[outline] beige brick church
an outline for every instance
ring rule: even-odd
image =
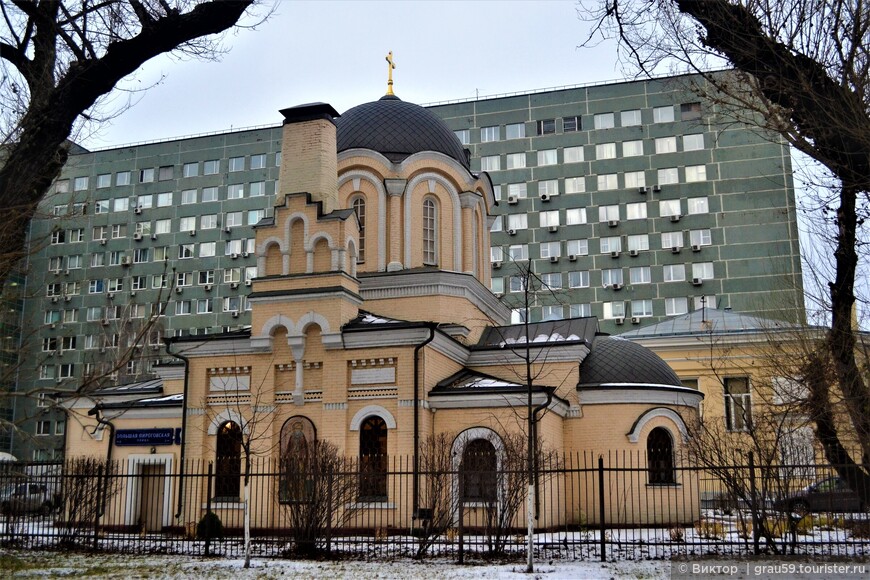
[[[68,401],[67,455],[126,458],[130,475],[174,472],[189,459],[217,460],[216,510],[230,510],[239,499],[240,439],[256,430],[251,451],[261,457],[292,456],[300,441],[327,440],[368,470],[358,493],[371,509],[396,510],[395,526],[406,526],[416,494],[400,493],[386,470],[390,457],[414,457],[423,442],[437,433],[449,436],[457,463],[469,449],[492,458],[495,469],[509,433],[525,433],[529,396],[541,419],[537,431],[544,448],[561,452],[655,451],[646,484],[660,486],[664,498],[682,483],[673,462],[704,395],[682,385],[678,377],[653,351],[632,342],[599,334],[597,318],[584,318],[509,326],[510,312],[489,289],[491,208],[496,204],[489,175],[471,173],[468,154],[453,133],[435,114],[391,94],[338,115],[330,105],[319,103],[284,109],[281,175],[273,215],[256,226],[258,276],[251,285],[252,328],[240,332],[173,338],[168,347],[179,363],[159,367],[159,380],[110,388]],[[571,524],[595,511],[581,502],[597,500],[592,494],[546,504],[541,525]],[[166,476],[155,526],[172,526],[178,479]],[[698,506],[681,501],[668,517],[690,522],[697,517]],[[149,439],[149,433],[174,432],[174,440]],[[124,492],[133,506],[137,489],[131,482]]]

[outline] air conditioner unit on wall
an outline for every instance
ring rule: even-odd
[[[623,325],[624,323],[624,317],[618,317],[616,318],[615,319],[615,323],[618,325]]]
[[[548,202],[550,199],[550,195],[545,193],[541,193],[540,196],[541,201],[546,202]]]
[[[509,205],[514,205],[518,203],[518,199],[520,199],[516,196],[508,196],[508,198],[507,200]]]

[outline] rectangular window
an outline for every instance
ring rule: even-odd
[[[58,180],[55,184],[55,193],[69,193],[69,179],[64,180]]]
[[[490,258],[491,262],[504,262],[504,253],[503,248],[495,246],[497,247],[491,247]]]
[[[171,232],[171,219],[161,219],[155,221],[154,228],[154,232],[157,234],[167,234]]]
[[[89,178],[85,176],[83,177],[76,177],[73,183],[74,191],[82,191],[88,189]]]
[[[662,217],[677,216],[681,215],[680,200],[663,200],[659,202],[659,215]]]
[[[662,107],[655,107],[653,110],[653,117],[654,123],[659,123],[670,122],[674,121],[674,106],[664,106]]]
[[[617,189],[618,185],[617,174],[602,174],[598,175],[597,182],[599,191],[610,190]]]
[[[512,183],[507,185],[508,195],[510,197],[516,197],[522,199],[527,198],[527,183]]]
[[[133,252],[133,263],[144,263],[150,261],[150,248],[136,248]]]
[[[181,287],[193,286],[193,273],[189,272],[176,272],[176,286]]]
[[[504,294],[504,278],[491,278],[490,289],[495,294]]]
[[[152,276],[152,288],[157,289],[168,288],[168,283],[167,276],[164,274],[157,274]]]
[[[37,436],[44,436],[51,435],[51,420],[42,420],[37,422],[36,433]]]
[[[645,202],[640,202],[636,203],[630,203],[626,204],[626,220],[634,220],[643,219],[647,218],[647,206]]]
[[[647,299],[643,300],[631,300],[631,313],[632,317],[650,317],[653,315],[652,304],[652,300]]]
[[[174,166],[161,166],[158,170],[158,181],[167,181],[173,179],[174,175]]]
[[[93,294],[102,293],[104,290],[104,280],[100,279],[101,280],[89,280],[89,294]]]
[[[216,254],[216,242],[205,242],[200,244],[199,253],[200,257],[214,257]]]
[[[97,178],[96,188],[98,189],[107,188],[111,186],[111,174],[99,174]]]
[[[261,221],[265,214],[265,210],[259,209],[261,210],[249,210],[247,213],[247,225],[255,225]]]
[[[560,225],[559,212],[558,210],[552,210],[550,211],[545,211],[539,212],[539,227],[543,227],[556,226]]]
[[[601,271],[602,279],[602,285],[606,287],[614,285],[623,285],[623,274],[622,269],[616,268],[614,269],[605,269]]]
[[[676,145],[676,137],[664,137],[655,139],[655,150],[656,154],[674,153],[677,150]]]
[[[516,231],[523,230],[527,228],[527,214],[511,214],[506,216],[507,218],[508,229]]]
[[[691,103],[684,103],[680,105],[681,116],[681,120],[685,121],[688,120],[696,120],[701,118],[701,106],[700,102],[693,102]]]
[[[622,111],[620,115],[620,122],[622,127],[635,126],[641,125],[641,110],[634,110]]]
[[[203,163],[203,175],[211,175],[219,173],[219,168],[220,164],[219,160],[208,160]]]
[[[506,155],[506,169],[517,169],[526,167],[526,153],[514,153]]]
[[[585,177],[572,177],[565,179],[565,188],[566,194],[581,193],[585,192]]]
[[[607,159],[612,159],[616,158],[616,143],[603,143],[596,145],[596,159],[600,160]]]
[[[115,186],[123,186],[130,185],[132,172],[130,171],[117,172],[115,178]]]
[[[700,214],[704,214],[709,213],[709,205],[707,197],[696,197],[694,198],[690,198],[687,200],[688,204],[688,215]]]
[[[495,216],[495,218],[490,229],[491,232],[498,232],[503,231],[502,223],[503,224],[502,216]]]
[[[626,172],[624,175],[626,188],[638,188],[645,187],[646,184],[645,179],[645,171],[637,171],[635,172]]]
[[[661,243],[662,249],[666,249],[681,248],[683,245],[683,236],[682,232],[665,232],[661,234]]]
[[[749,381],[749,377],[726,377],[723,381],[724,392],[725,414],[726,428],[730,431],[747,431],[751,425],[751,399]]]
[[[109,200],[96,200],[95,203],[94,214],[104,214],[109,212]]]
[[[588,255],[588,240],[576,240],[568,240],[566,245],[567,255],[582,256]]]
[[[591,317],[591,304],[573,304],[569,306],[569,316],[572,318]]]
[[[240,199],[244,198],[244,184],[230,184],[227,188],[227,199]]]
[[[683,139],[683,151],[704,150],[704,138],[703,134],[694,134],[690,135],[684,135],[682,139]]]
[[[112,239],[117,239],[126,237],[127,229],[127,224],[117,224],[112,226],[112,231],[111,235]]]
[[[93,267],[100,267],[105,265],[105,254],[101,252],[97,253],[91,253],[90,266]]]
[[[540,120],[536,121],[536,130],[538,136],[542,135],[551,134],[555,133],[555,119],[547,119],[545,120]]]
[[[189,315],[191,312],[191,301],[187,300],[182,300],[180,301],[176,301],[175,306],[175,315]]]
[[[107,282],[107,292],[119,292],[123,291],[123,278],[110,278]]]
[[[537,162],[538,166],[542,166],[557,165],[557,150],[553,149],[549,149],[547,150],[541,150],[537,152]]]
[[[67,257],[67,269],[72,270],[81,269],[82,265],[82,255],[71,255]]]
[[[519,276],[511,276],[508,281],[509,289],[510,293],[519,293],[524,292],[526,287],[524,278]]]
[[[151,209],[153,205],[153,196],[150,194],[143,195],[139,195],[137,198],[137,207],[142,210],[147,209]]]
[[[576,225],[583,224],[587,223],[586,208],[572,208],[566,210],[566,225]]]
[[[572,147],[566,147],[563,151],[564,163],[576,163],[584,161],[584,151],[582,146],[576,146]]]
[[[553,320],[562,320],[564,317],[564,309],[562,305],[546,305],[541,307],[541,316],[542,320],[552,321]]]
[[[212,299],[198,299],[197,302],[197,314],[207,314],[213,312],[213,303]]]
[[[538,184],[538,192],[539,196],[542,195],[554,196],[559,195],[558,180],[555,179],[551,180],[540,181]]]
[[[250,156],[250,169],[254,170],[257,169],[264,169],[266,165],[266,154],[256,154]]]
[[[643,140],[633,140],[631,141],[626,141],[622,143],[623,157],[628,157],[639,156],[643,155]]]
[[[227,212],[225,222],[225,226],[230,227],[237,227],[243,225],[243,212]]]
[[[63,230],[54,230],[51,235],[50,242],[52,245],[63,244],[66,239],[66,232]]]
[[[624,302],[603,302],[603,319],[625,318],[625,307]]]
[[[457,130],[453,132],[459,140],[464,146],[470,144],[470,131],[467,129],[463,129],[461,130]]]
[[[209,285],[214,284],[215,278],[215,274],[213,270],[206,270],[198,272],[198,285]]]
[[[694,246],[704,246],[712,244],[711,235],[711,230],[707,229],[702,229],[698,230],[690,230],[690,244]]]
[[[496,171],[500,170],[500,158],[497,154],[493,156],[481,156],[481,171]]]
[[[508,251],[509,258],[513,261],[528,261],[528,247],[524,243],[519,245],[513,245],[509,246]]]
[[[557,290],[562,288],[562,277],[561,273],[555,272],[557,273],[547,273],[541,275],[542,289],[547,290]]]
[[[187,178],[192,177],[197,177],[199,174],[199,162],[192,162],[190,163],[185,163],[183,166],[183,177]]]
[[[602,253],[621,252],[622,248],[621,237],[619,236],[613,236],[611,237],[604,237],[600,238],[600,252]]]
[[[137,291],[139,290],[143,290],[147,288],[147,282],[145,276],[133,276],[131,279],[131,290]]]
[[[205,202],[218,201],[218,187],[205,187],[202,191],[201,201]]]
[[[173,205],[173,194],[170,192],[161,193],[157,194],[157,207],[169,207]]]
[[[649,266],[642,266],[640,267],[634,267],[630,268],[630,284],[649,284],[651,281],[651,272]]]
[[[568,282],[569,288],[585,288],[589,287],[589,271],[568,271]]]
[[[630,251],[644,251],[649,250],[649,239],[648,234],[638,234],[636,235],[630,235],[627,237],[628,249]]]
[[[491,142],[500,140],[500,126],[489,126],[487,127],[482,127],[480,131],[480,138],[481,142]]]
[[[575,132],[580,131],[582,127],[581,120],[581,116],[571,116],[567,117],[563,117],[563,133]]]
[[[229,172],[235,172],[244,171],[245,167],[245,159],[242,155],[242,157],[233,157],[229,159]]]
[[[193,189],[188,190],[183,190],[181,193],[181,204],[184,205],[189,204],[193,204],[197,203],[197,190]]]
[[[619,219],[619,205],[608,205],[604,206],[599,206],[599,222],[618,221]]]
[[[686,297],[679,297],[675,298],[665,298],[665,312],[666,316],[673,316],[685,314],[688,312],[687,299]]]
[[[525,123],[506,124],[506,139],[516,139],[525,137]]]
[[[258,182],[253,182],[249,184],[249,197],[258,197],[265,196],[265,181],[260,181]]]
[[[613,113],[594,114],[594,129],[607,129],[612,128],[615,126]]]
[[[552,242],[543,242],[539,245],[540,257],[543,259],[547,259],[551,257],[559,257],[561,254],[561,244],[557,241]]]
[[[708,280],[714,278],[713,262],[705,262],[703,263],[696,263],[692,264],[692,279]]]
[[[125,197],[123,198],[117,198],[113,200],[113,212],[124,212],[129,211],[129,199]]]
[[[688,166],[685,168],[686,182],[688,183],[695,182],[706,181],[707,178],[706,173],[706,165],[698,165],[696,166]]]
[[[217,214],[207,214],[200,217],[200,229],[206,230],[209,229],[215,229],[217,226]]]
[[[178,259],[186,259],[193,258],[194,254],[195,244],[191,243],[189,244],[182,244],[178,246]]]
[[[149,183],[154,181],[155,177],[155,172],[153,168],[149,168],[145,169],[141,169],[139,173],[139,183]]]

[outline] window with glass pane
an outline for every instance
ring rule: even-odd
[[[496,294],[500,294],[504,293],[504,278],[499,277],[491,278],[490,287],[491,291]]]
[[[628,250],[641,251],[649,250],[649,239],[648,234],[639,234],[637,235],[629,235],[627,238],[628,246]]]
[[[619,219],[619,205],[608,205],[604,206],[599,206],[599,222],[618,221]]]
[[[647,206],[645,202],[639,202],[637,203],[630,203],[626,204],[626,219],[629,220],[645,219],[647,216]]]
[[[500,170],[500,158],[497,154],[493,156],[481,156],[481,171],[495,171]]]
[[[680,202],[679,200],[663,200],[659,202],[659,214],[661,217],[665,217],[677,215],[681,215]]]
[[[218,187],[206,187],[202,189],[202,194],[201,198],[202,202],[218,201]]]
[[[489,126],[487,127],[482,127],[480,135],[481,135],[481,142],[491,142],[500,140],[500,126]]]
[[[600,160],[607,159],[612,159],[616,158],[616,143],[602,143],[597,145],[596,146],[596,159]]]
[[[690,230],[690,241],[691,245],[696,245],[700,246],[711,245],[712,242],[711,237],[711,231],[708,229],[703,229],[699,230]]]
[[[525,229],[528,227],[527,222],[527,214],[512,214],[505,217],[507,217],[508,230],[512,230],[517,231]]]
[[[674,107],[669,105],[670,106],[658,107],[653,108],[653,119],[655,123],[671,122],[674,121]]]
[[[116,173],[115,186],[125,186],[130,184],[131,180],[131,171],[125,171]]]
[[[623,157],[630,157],[643,155],[643,140],[633,140],[631,141],[626,141],[622,143]]]
[[[594,129],[604,129],[613,128],[615,124],[614,121],[614,114],[612,113],[594,114]]]
[[[630,284],[647,284],[651,282],[651,274],[649,266],[642,266],[640,267],[634,267],[630,268]]]
[[[696,166],[688,166],[685,168],[686,176],[686,183],[705,181],[707,180],[706,172],[706,165],[698,165]]]
[[[506,124],[506,139],[514,139],[521,138],[525,137],[525,123]]]
[[[552,180],[546,180],[538,182],[538,191],[539,195],[543,195],[554,196],[559,195],[558,182],[557,178]]]
[[[516,197],[524,200],[527,196],[527,183],[510,183],[507,187],[508,192],[508,196]]]
[[[139,175],[139,183],[146,183],[153,182],[155,178],[155,170],[152,168],[149,168],[140,170]]]
[[[208,160],[203,163],[203,174],[208,175],[217,174],[219,171],[219,164],[220,164],[219,160]]]
[[[671,265],[667,265],[663,266],[663,278],[664,282],[670,282],[685,281],[686,277],[685,268],[685,264],[675,264]]]
[[[712,262],[705,262],[703,263],[696,263],[692,264],[692,278],[703,279],[701,280],[713,279],[714,275]]]
[[[117,198],[113,200],[113,212],[125,212],[129,210],[129,199],[125,197],[123,198]]]
[[[541,150],[537,152],[537,162],[538,166],[542,166],[555,165],[557,162],[557,150],[553,149],[546,150]]]
[[[511,312],[511,324],[519,324],[524,323],[527,317],[526,313],[527,314],[525,309],[513,309]]]
[[[673,298],[665,298],[665,312],[666,316],[673,316],[685,314],[688,312],[687,297],[677,297]]]
[[[620,317],[624,318],[625,314],[625,306],[624,302],[604,302],[603,307],[604,319],[611,319],[615,318]]]
[[[682,232],[666,232],[661,234],[661,245],[662,249],[666,249],[681,248],[683,245],[683,236]]]
[[[584,161],[584,152],[582,146],[575,146],[573,147],[567,147],[563,149],[563,157],[564,163],[575,163]]]
[[[690,215],[695,214],[704,214],[709,212],[709,205],[707,197],[696,197],[694,198],[690,198],[687,200],[688,204],[688,212]]]
[[[190,177],[194,177],[198,176],[199,172],[199,162],[192,162],[190,163],[185,163],[183,166],[183,177],[187,178]]]
[[[547,211],[539,212],[539,226],[542,227],[556,226],[560,225],[559,214],[559,210],[553,210]]]
[[[229,159],[229,172],[234,172],[243,171],[245,168],[245,157],[233,157]]]
[[[491,247],[490,251],[491,257],[491,262],[504,262],[504,253],[503,248],[495,246],[496,247]]]
[[[631,312],[633,317],[649,317],[653,315],[652,304],[652,300],[644,299],[646,300],[631,300]]]
[[[562,277],[561,273],[552,273],[542,274],[541,277],[542,285],[544,290],[553,290],[562,288]]]
[[[509,279],[509,291],[512,293],[519,293],[524,292],[526,279],[520,276],[511,276]]]
[[[685,121],[688,120],[696,120],[701,118],[701,106],[700,102],[692,102],[690,103],[684,103],[680,105],[681,116],[681,120]]]
[[[508,154],[506,157],[506,165],[507,169],[517,169],[526,167],[526,153],[515,153],[513,154]]]
[[[598,189],[599,191],[616,189],[618,186],[617,178],[617,174],[601,174],[603,175],[598,175],[597,179]]]
[[[574,225],[583,224],[587,223],[586,212],[586,208],[574,208],[566,210],[566,225]]]
[[[626,188],[637,188],[646,186],[645,177],[645,171],[638,171],[636,172],[626,172],[624,175]]]
[[[624,127],[641,125],[641,110],[629,110],[627,111],[622,111],[620,115],[620,124]]]
[[[541,320],[545,321],[562,320],[564,316],[564,309],[562,305],[546,305],[541,307]]]
[[[600,249],[601,253],[621,252],[621,237],[617,236],[612,237],[604,237],[600,238]]]
[[[157,207],[168,207],[173,205],[173,194],[170,192],[161,193],[157,194]]]
[[[585,192],[585,177],[571,177],[565,179],[565,188],[566,194],[582,193]]]
[[[723,382],[724,390],[725,416],[726,428],[730,431],[744,431],[748,429],[751,424],[751,397],[748,377],[726,377]]]
[[[568,282],[569,288],[584,288],[589,287],[589,271],[568,271]]]
[[[691,135],[684,135],[682,139],[683,139],[683,150],[686,151],[700,150],[704,149],[704,138],[703,134],[695,134]]]
[[[528,249],[526,244],[522,244],[520,245],[513,245],[509,246],[508,250],[508,254],[511,260],[516,261],[524,261],[528,260]]]
[[[569,255],[573,255],[577,256],[588,255],[588,240],[568,240],[566,246],[566,250]]]
[[[543,242],[539,245],[540,255],[541,259],[546,259],[552,257],[559,257],[561,254],[561,243],[557,241],[551,242]]]
[[[608,286],[617,284],[622,285],[623,283],[623,273],[622,269],[617,268],[613,269],[604,269],[601,271],[602,279],[602,286]]]
[[[461,143],[464,145],[470,144],[470,132],[467,128],[462,130],[455,130],[454,133]]]
[[[655,150],[657,154],[671,153],[676,152],[676,137],[666,137],[655,139]]]
[[[591,304],[573,304],[569,306],[569,316],[572,318],[591,317]]]
[[[581,118],[580,116],[572,116],[568,117],[563,117],[563,132],[566,133],[579,131],[582,127]]]
[[[536,127],[537,135],[542,135],[551,134],[555,133],[555,119],[547,119],[545,120],[540,120],[536,122]]]
[[[435,201],[428,197],[423,204],[423,263],[427,265],[437,265],[437,261],[438,257],[437,252],[437,226],[437,209]]]

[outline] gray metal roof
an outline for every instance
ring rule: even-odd
[[[800,326],[788,322],[766,319],[736,312],[729,310],[708,309],[697,309],[687,314],[675,316],[654,324],[622,333],[618,336],[629,339],[663,337],[668,336],[687,336],[701,334],[725,334],[769,331],[796,328]]]
[[[593,341],[591,352],[580,365],[580,380],[577,387],[587,386],[610,385],[618,386],[631,385],[657,385],[682,386],[680,379],[665,361],[648,348],[619,337],[599,336]]]
[[[394,96],[384,96],[380,100],[359,105],[352,108],[335,120],[337,131],[337,148],[339,152],[355,148],[369,149],[379,152],[395,163],[415,153],[426,151],[440,152],[456,160],[466,168],[470,167],[468,157],[463,146],[455,135],[435,113],[418,105],[405,102]]]
[[[598,330],[598,319],[594,317],[587,317],[535,323],[528,324],[528,341],[532,344],[544,345],[548,343],[581,342],[591,343]],[[526,340],[526,327],[522,324],[508,326],[490,327],[485,330],[475,348],[488,348],[501,347],[505,345],[524,344]]]

